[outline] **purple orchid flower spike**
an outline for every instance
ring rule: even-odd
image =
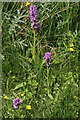
[[[45,61],[47,66],[48,66],[52,63],[48,62],[51,60],[51,54],[52,53],[49,52],[45,53]]]
[[[40,25],[39,21],[38,23],[36,23],[37,19],[37,12],[36,7],[37,6],[34,5],[30,6],[30,18],[32,23],[31,24],[31,28],[35,29],[37,32],[36,36],[37,35],[39,34]]]

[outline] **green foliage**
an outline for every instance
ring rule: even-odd
[[[37,9],[38,18],[37,18],[40,23],[40,32],[39,36],[36,36],[35,51],[35,63],[33,57],[33,53],[34,37],[33,30],[31,30],[30,11],[30,5],[26,7],[26,3],[14,2],[7,2],[9,3],[3,2],[2,13],[2,54],[3,52],[2,59],[3,59],[2,64],[3,72],[2,70],[3,81],[2,79],[3,85],[2,83],[3,90],[2,111],[3,109],[2,116],[4,118],[18,118],[19,111],[20,113],[20,118],[78,118],[78,110],[80,109],[78,101],[79,97],[78,98],[79,69],[79,61],[78,63],[79,55],[80,40],[79,19],[79,3],[75,3],[71,2],[70,3],[64,2],[55,2],[37,3],[39,2],[33,3],[36,5]],[[51,52],[51,59],[49,69],[49,86],[50,96],[47,95],[47,69],[46,64],[44,58],[46,52]],[[18,96],[21,100],[20,110],[13,108],[13,100]],[[27,110],[26,107],[27,105],[31,105],[32,110]],[[70,46],[73,42],[73,51],[70,51]],[[25,94],[22,97],[21,94]],[[4,97],[7,96],[7,98]]]

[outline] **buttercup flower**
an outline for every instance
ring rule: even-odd
[[[24,96],[24,94],[21,94],[21,96]]]
[[[31,110],[31,105],[27,105],[26,108],[26,109]]]
[[[70,51],[74,51],[74,49],[73,48],[69,48]]]
[[[76,97],[77,96],[73,96],[74,100]]]
[[[8,96],[3,97],[6,99],[7,97]]]
[[[51,60],[51,54],[52,53],[48,52],[46,53],[45,54],[45,61],[47,66],[49,66],[51,63],[48,62]]]
[[[27,2],[26,4],[26,8],[29,4],[30,6],[30,2]]]
[[[68,45],[71,47],[74,47],[74,44],[73,43]]]
[[[15,109],[17,109],[21,103],[21,100],[18,98],[17,98],[13,100],[13,104],[15,105],[13,105]]]

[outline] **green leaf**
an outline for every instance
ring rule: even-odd
[[[53,99],[53,96],[50,94],[48,95],[50,99]]]
[[[21,83],[14,88],[14,90],[18,89],[24,86],[25,84],[26,86],[26,82],[22,83]]]

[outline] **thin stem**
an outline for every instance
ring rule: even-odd
[[[69,19],[70,15],[69,17],[69,8],[67,11],[67,17],[68,15],[67,19]],[[68,30],[69,32],[69,21],[67,26]],[[69,6],[69,0],[68,1],[68,8]]]
[[[20,120],[20,107],[18,110],[18,116]]]
[[[71,70],[71,53],[69,56],[69,73]]]
[[[49,70],[47,65],[47,83],[48,93],[48,97],[49,95],[49,78],[48,80]]]
[[[40,54],[39,47],[39,43],[38,44],[38,62],[39,60],[39,52]],[[38,38],[38,43],[39,41],[39,40]]]
[[[35,36],[35,29],[34,31],[34,42],[33,53],[33,58],[35,62],[35,43],[36,39]]]

